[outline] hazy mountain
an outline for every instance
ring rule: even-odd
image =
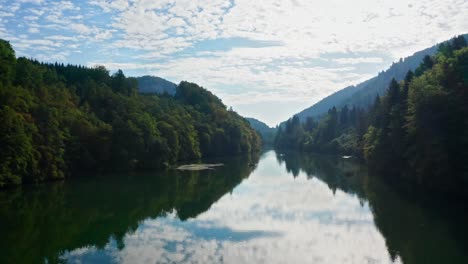
[[[267,125],[261,121],[254,118],[245,118],[250,124],[252,128],[258,132],[261,136],[264,144],[273,144],[277,128],[272,128]]]
[[[391,67],[385,71],[381,72],[376,76],[355,86],[350,86],[338,91],[323,99],[317,103],[297,114],[302,122],[309,116],[316,117],[326,114],[328,110],[334,106],[339,107],[344,106],[346,103],[350,108],[354,105],[362,107],[367,107],[373,102],[377,94],[382,95],[386,91],[391,80],[393,78],[399,81],[403,79],[409,70],[415,70],[426,55],[434,55],[437,51],[439,44],[415,53],[413,55],[400,60],[399,62],[393,63]],[[468,33],[463,36],[468,39]]]
[[[151,76],[143,76],[141,77],[137,77],[139,94],[140,93],[157,94],[162,94],[166,92],[171,95],[174,95],[176,91],[176,87],[177,85],[171,82],[159,77]]]

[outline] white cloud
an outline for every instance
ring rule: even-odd
[[[49,36],[46,36],[45,39],[47,39],[59,41],[77,41],[77,38],[76,37],[72,37],[59,35],[53,35]]]
[[[12,12],[15,12],[19,10],[21,6],[21,4],[19,3],[14,3],[9,6],[9,10]]]
[[[4,17],[2,18],[9,17],[14,17],[14,13],[12,12],[10,12],[0,11],[0,17]]]
[[[58,42],[54,42],[50,40],[40,39],[22,39],[20,44],[17,45],[35,45],[51,47],[59,47],[63,46]]]
[[[340,64],[353,64],[372,63],[382,63],[383,61],[383,59],[378,57],[364,57],[360,58],[343,58],[333,59],[332,61],[337,63]]]
[[[28,29],[28,32],[31,33],[39,33],[39,29],[34,27],[32,27]]]
[[[93,0],[95,1],[90,1],[90,4],[98,6],[104,10],[102,11],[109,12],[115,10],[121,11],[126,9],[129,5],[129,1],[123,0],[110,1],[102,0]]]
[[[17,0],[18,2],[23,3],[30,3],[40,5],[38,4],[42,4],[46,1],[44,0]]]
[[[70,27],[71,29],[80,34],[89,34],[93,31],[89,27],[83,24],[71,24]]]
[[[31,9],[28,11],[35,15],[40,16],[42,16],[45,12],[45,10],[39,9]]]
[[[90,27],[84,24],[78,23],[71,23],[70,28],[71,29],[75,32],[79,34],[79,37],[83,38],[87,38],[87,36],[91,36],[91,38],[87,40],[91,42],[98,41],[102,41],[111,38],[113,30],[108,30],[102,29],[95,27]]]
[[[34,21],[38,20],[40,18],[37,16],[25,16],[24,18],[25,20]]]

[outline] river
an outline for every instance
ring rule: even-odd
[[[404,195],[375,177],[369,176],[365,168],[353,160],[336,157],[294,153],[277,153],[271,150],[258,155],[211,159],[206,162],[226,164],[213,170],[195,172],[171,170],[158,172],[94,175],[72,178],[65,181],[0,191],[0,263],[268,263],[468,263],[468,213],[459,206],[446,202],[435,202],[406,191]]]

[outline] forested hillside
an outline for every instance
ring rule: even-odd
[[[345,105],[352,108],[354,106],[362,108],[366,108],[373,103],[373,101],[376,95],[384,95],[388,86],[388,83],[393,79],[399,81],[403,80],[408,71],[415,71],[425,56],[432,56],[438,51],[438,45],[436,45],[418,52],[397,62],[392,64],[390,68],[381,72],[375,77],[354,86],[350,86],[336,92],[297,114],[303,123],[307,117],[317,118],[325,115],[330,108],[335,107],[339,109]],[[466,39],[468,35],[463,35]]]
[[[267,125],[261,121],[254,118],[247,118],[245,119],[249,122],[253,129],[255,129],[260,135],[262,139],[263,144],[269,145],[273,145],[276,134],[277,128],[272,128]]]
[[[167,166],[181,160],[191,160],[212,155],[236,154],[258,150],[260,146],[260,139],[257,133],[251,128],[246,120],[233,111],[228,111],[223,103],[210,92],[193,83],[183,82],[177,86],[175,96],[157,95],[138,95],[137,90],[137,78],[127,78],[121,70],[111,75],[104,67],[89,68],[80,66],[57,64],[46,64],[24,58],[15,58],[15,52],[7,41],[0,40],[0,135],[0,187],[30,182],[60,179],[81,171],[147,169]]]
[[[319,121],[309,118],[304,123],[296,116],[287,121],[278,133],[275,144],[277,148],[360,156],[367,160],[370,166],[380,174],[395,179],[407,180],[429,189],[456,194],[463,194],[468,184],[468,103],[468,47],[464,37],[460,36],[447,43],[441,44],[435,57],[426,56],[415,72],[409,71],[403,81],[399,82],[394,79],[390,82],[385,95],[376,97],[373,105],[369,110],[354,107],[350,109],[345,105],[340,111],[335,107],[331,108],[325,117]]]

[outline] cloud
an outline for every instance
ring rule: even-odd
[[[74,37],[59,35],[53,35],[49,36],[46,36],[45,39],[48,39],[58,41],[77,41],[77,39],[78,38]]]
[[[42,16],[45,12],[45,10],[39,9],[30,9],[29,12],[33,14],[38,16]]]
[[[129,6],[129,1],[123,0],[110,1],[102,0],[96,0],[94,1],[90,1],[90,4],[93,5],[100,7],[103,11],[108,12],[115,10],[122,11],[128,8]]]
[[[92,31],[89,27],[83,24],[71,24],[70,27],[71,29],[80,34],[90,34]]]
[[[0,24],[1,37],[15,37],[21,34],[27,35],[12,42],[18,47],[27,47],[23,40],[38,38],[36,28],[44,37],[56,35],[72,36],[80,41],[76,43],[67,43],[72,40],[60,40],[61,46],[48,46],[59,53],[71,45],[88,56],[67,57],[73,63],[88,64],[92,61],[101,63],[139,65],[128,69],[131,75],[156,74],[176,81],[185,80],[195,81],[213,90],[236,107],[246,102],[255,103],[276,99],[280,93],[289,93],[285,97],[295,97],[297,102],[307,100],[312,104],[332,92],[376,74],[397,60],[468,30],[468,21],[464,18],[468,10],[468,2],[463,0],[438,1],[434,0],[377,2],[369,0],[344,1],[294,0],[257,1],[245,0],[164,0],[160,1],[138,0],[94,0],[87,3],[79,1],[7,1],[0,9],[2,13]],[[32,57],[45,57],[50,54],[24,48],[18,53]],[[24,21],[32,18],[39,26],[31,27]],[[240,39],[258,45],[247,46],[235,42]],[[340,54],[343,56],[330,58],[328,54]],[[254,100],[246,95],[257,94]],[[333,69],[339,69],[343,74],[336,73]],[[254,117],[256,113],[243,113]]]
[[[353,64],[372,63],[382,63],[383,61],[383,59],[378,57],[364,57],[360,58],[343,58],[333,59],[333,62],[335,62],[339,64]]]
[[[44,0],[17,0],[17,2],[24,3],[29,3],[38,5],[41,4],[42,4],[46,1]]]
[[[28,29],[28,32],[31,33],[39,33],[39,29],[34,27],[32,27]]]

